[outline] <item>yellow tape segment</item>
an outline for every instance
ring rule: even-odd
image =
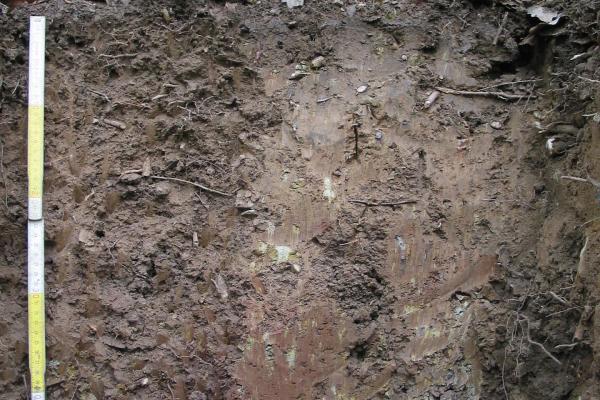
[[[43,191],[44,152],[44,106],[29,106],[28,117],[28,165],[29,187],[29,198],[41,198]]]
[[[32,392],[44,392],[45,388],[44,377],[46,361],[45,342],[45,322],[44,293],[36,293],[28,295],[28,316],[29,338],[29,365],[31,377],[31,388]]]

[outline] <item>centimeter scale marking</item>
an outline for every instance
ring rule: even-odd
[[[46,366],[44,276],[44,224],[42,210],[44,159],[44,80],[45,58],[45,17],[37,16],[31,16],[30,21],[29,55],[28,108],[28,239],[28,322],[29,366],[31,381],[31,400],[45,400],[45,370]]]

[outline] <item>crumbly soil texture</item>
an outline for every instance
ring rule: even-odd
[[[599,348],[600,197],[599,6],[597,1],[458,0],[324,1],[47,0],[11,6],[0,14],[0,391],[4,399],[28,399],[26,234],[27,218],[27,104],[28,16],[47,16],[45,106],[45,179],[44,194],[46,291],[47,399],[241,399],[245,400],[488,399],[599,399]]]

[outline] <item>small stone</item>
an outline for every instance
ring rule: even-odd
[[[189,400],[207,400],[208,398],[204,393],[197,391],[193,391],[189,396]]]
[[[383,132],[379,130],[376,130],[375,135],[375,139],[379,141],[382,140],[383,136]]]
[[[325,57],[321,56],[319,56],[317,57],[311,61],[311,67],[314,69],[319,69],[326,65],[326,61]]]
[[[500,122],[496,121],[492,122],[491,121],[490,125],[492,128],[497,130],[502,129],[502,124]]]
[[[540,194],[544,192],[545,188],[545,184],[543,183],[538,183],[534,185],[534,190],[535,194]]]
[[[362,85],[360,86],[359,86],[356,90],[358,94],[366,92],[368,88],[368,85]]]
[[[251,200],[251,192],[247,190],[239,190],[236,196],[235,207],[239,209],[246,210],[252,209],[254,208],[254,204]]]
[[[140,321],[139,315],[137,313],[133,312],[128,312],[125,316],[125,317],[129,323],[133,325],[136,324]]]
[[[304,0],[281,0],[282,3],[287,3],[288,8],[291,9],[296,7],[300,7],[304,5]]]
[[[253,209],[249,209],[241,213],[240,216],[242,216],[248,218],[254,218],[258,216],[258,215],[257,211]]]
[[[144,161],[142,168],[142,175],[145,177],[147,177],[151,175],[152,171],[152,167],[151,163],[150,158],[147,157]]]
[[[166,198],[169,194],[171,190],[171,185],[167,182],[162,181],[164,182],[159,182],[154,185],[154,193],[156,197],[161,198]]]
[[[550,156],[558,156],[563,154],[568,150],[569,146],[565,141],[561,140],[561,137],[555,136],[547,139],[545,147],[548,152]]]
[[[401,58],[402,61],[406,61],[408,60],[408,56],[406,55],[402,55]]]
[[[79,236],[78,238],[79,242],[85,245],[86,246],[93,246],[94,242],[94,236],[92,232],[84,229],[83,229],[79,232]]]
[[[309,74],[307,73],[302,71],[296,70],[290,75],[289,80],[299,80],[303,78]]]
[[[298,22],[296,21],[289,21],[287,25],[289,29],[293,29],[297,27],[298,26]]]
[[[129,173],[120,177],[120,181],[124,183],[130,184],[134,184],[139,182],[143,176],[137,173]]]
[[[300,265],[296,264],[292,264],[292,268],[294,272],[299,273],[300,273],[301,269]]]

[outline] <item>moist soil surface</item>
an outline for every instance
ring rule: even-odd
[[[46,148],[44,202],[46,246],[47,390],[48,399],[332,399],[600,399],[597,371],[599,228],[600,131],[596,111],[598,48],[588,13],[598,12],[596,2],[541,2],[564,13],[556,26],[527,14],[528,1],[310,1],[294,9],[279,1],[118,1],[50,0],[19,6],[0,15],[0,306],[0,390],[4,399],[27,399],[26,156],[28,15],[46,15]]]

